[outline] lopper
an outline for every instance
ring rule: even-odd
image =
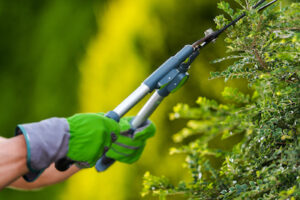
[[[131,122],[131,133],[145,122],[165,98],[171,93],[173,93],[179,89],[185,83],[189,76],[188,71],[192,62],[194,61],[199,54],[200,50],[208,44],[213,41],[223,32],[228,28],[236,24],[241,19],[247,15],[243,13],[224,27],[216,31],[209,29],[205,32],[205,37],[195,42],[191,45],[186,45],[178,52],[167,60],[148,77],[144,80],[142,84],[123,101],[112,111],[109,111],[106,116],[118,122],[122,116],[123,116],[133,107],[148,94],[153,92],[155,90],[153,94]],[[96,167],[97,171],[104,171],[116,160],[106,157],[105,154],[97,161]],[[259,8],[258,11],[261,11],[276,2],[278,0],[274,0]],[[266,1],[264,0],[260,0],[257,4],[252,7],[255,9]]]

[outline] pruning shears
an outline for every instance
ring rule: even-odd
[[[205,37],[195,42],[191,45],[186,45],[178,52],[167,60],[148,77],[143,82],[138,88],[134,91],[113,110],[108,112],[106,116],[119,122],[120,118],[124,115],[148,94],[153,92],[155,90],[153,94],[131,122],[131,133],[132,133],[145,122],[167,96],[182,87],[187,80],[189,76],[188,70],[190,69],[190,66],[199,54],[200,50],[211,42],[216,40],[218,36],[231,26],[235,25],[239,20],[246,16],[245,12],[228,24],[216,31],[209,29],[205,32]],[[106,157],[105,154],[97,161],[96,167],[97,171],[104,171],[116,160]],[[274,0],[259,8],[258,11],[261,11],[274,3],[278,0]],[[257,4],[252,7],[255,9],[266,1],[264,0],[260,0]]]

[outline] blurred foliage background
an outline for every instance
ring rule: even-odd
[[[141,1],[119,0],[81,0],[42,0],[10,1],[0,0],[0,111],[0,136],[13,137],[15,124],[37,121],[53,116],[66,117],[78,112],[106,112],[111,110],[136,88],[148,75],[169,57],[173,55],[185,45],[203,37],[203,32],[210,27],[215,28],[213,18],[221,12],[216,9],[217,0],[207,1],[192,0],[188,1],[178,0],[147,0]],[[168,156],[169,148],[174,146],[171,136],[185,125],[185,121],[169,121],[169,114],[177,103],[181,102],[193,105],[198,96],[204,96],[222,102],[221,93],[225,85],[222,80],[208,80],[210,71],[220,71],[226,66],[226,62],[214,66],[210,61],[225,55],[225,47],[221,37],[217,43],[210,45],[202,52],[190,71],[191,77],[185,87],[165,100],[151,118],[157,125],[156,137],[150,140],[141,159],[133,165],[117,163],[104,173],[96,173],[95,169],[83,170],[65,182],[36,191],[25,192],[7,189],[0,192],[0,199],[41,199],[46,200],[63,199],[110,199],[114,200],[133,199],[141,199],[140,194],[143,174],[148,171],[155,175],[164,174],[174,182],[189,177],[181,165],[183,156]],[[243,80],[227,81],[226,86],[234,85],[244,92],[249,92]],[[128,115],[133,115],[142,107],[142,102]],[[144,199],[152,199],[155,197],[147,197]]]

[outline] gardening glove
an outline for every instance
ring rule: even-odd
[[[105,156],[111,159],[121,162],[130,164],[137,161],[140,157],[144,149],[147,139],[155,135],[155,125],[149,120],[148,120],[133,132],[132,132],[130,123],[133,117],[124,117],[126,118],[121,118],[120,123],[120,128],[121,132],[116,132],[118,138],[112,144],[109,150],[105,154]],[[99,160],[96,165],[96,169],[99,171],[103,171],[111,165],[101,165],[101,160]]]
[[[23,134],[26,140],[27,152],[27,166],[30,172],[22,177],[28,181],[33,181],[53,162],[57,162],[62,160],[66,160],[78,163],[80,166],[89,167],[94,166],[97,160],[101,157],[105,150],[108,150],[112,143],[111,133],[120,134],[120,127],[118,123],[111,119],[104,116],[104,114],[98,114],[88,113],[86,114],[76,114],[68,118],[51,118],[36,123],[22,124],[17,126],[16,131],[16,135]]]

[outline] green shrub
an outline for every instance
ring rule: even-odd
[[[216,63],[231,59],[233,64],[222,72],[211,72],[211,78],[225,78],[225,82],[230,79],[242,78],[247,80],[249,87],[253,92],[249,94],[244,94],[235,88],[226,87],[222,94],[227,103],[223,104],[199,96],[196,108],[185,104],[178,104],[170,116],[172,120],[180,118],[188,119],[186,127],[172,137],[176,143],[182,143],[181,147],[171,149],[171,154],[187,154],[185,166],[192,176],[192,182],[182,181],[176,186],[172,184],[164,177],[156,177],[147,172],[144,177],[144,187],[142,195],[153,194],[165,199],[170,195],[183,194],[190,199],[300,199],[300,181],[299,108],[299,85],[299,56],[300,52],[299,41],[300,36],[299,29],[300,3],[294,3],[285,8],[281,8],[280,4],[274,5],[260,13],[249,8],[255,4],[255,0],[248,0],[243,3],[239,0],[234,0],[243,8],[234,12],[226,2],[219,3],[218,7],[226,12],[232,19],[242,12],[246,12],[247,16],[236,25],[228,30],[226,40],[230,56],[214,61]],[[218,29],[229,22],[222,14],[215,19]],[[214,161],[221,161],[221,165]]]

